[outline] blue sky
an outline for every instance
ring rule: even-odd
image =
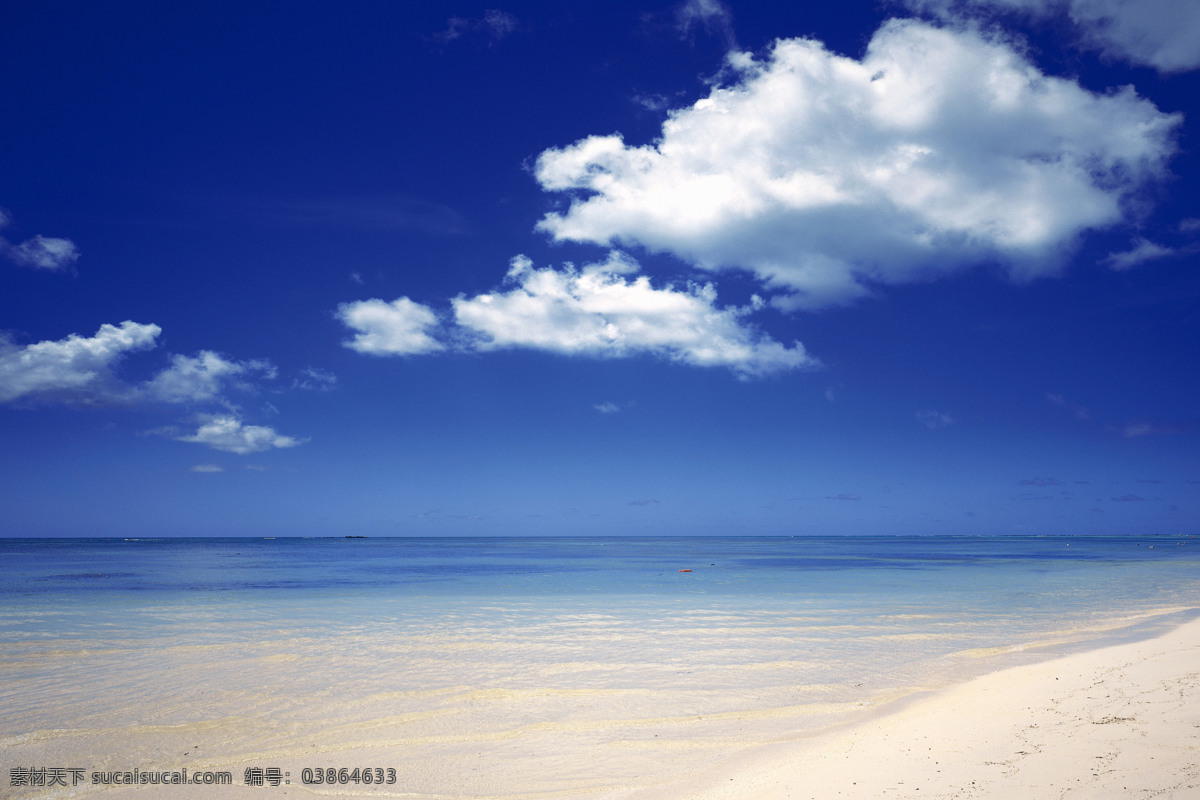
[[[224,3],[6,3],[0,19],[0,535],[960,534],[1200,532],[1200,304],[1200,6],[1180,0],[909,0],[882,4],[686,3]]]

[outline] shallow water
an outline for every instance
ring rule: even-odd
[[[1200,541],[1182,538],[956,537],[613,539],[328,539],[0,540],[0,737],[1,767],[81,765],[87,769],[230,769],[240,784],[245,767],[281,767],[298,783],[305,766],[395,768],[396,784],[336,788],[372,796],[511,797],[557,792],[611,796],[707,766],[747,745],[798,738],[870,712],[893,699],[1037,654],[1041,645],[1090,646],[1200,606]],[[122,787],[27,788],[10,786],[0,774],[0,795],[16,797],[122,795]],[[215,797],[211,787],[191,787],[197,796]]]

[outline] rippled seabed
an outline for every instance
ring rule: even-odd
[[[866,714],[907,693],[1045,652],[1037,645],[1082,646],[1148,631],[1200,607],[1200,541],[1186,538],[875,537],[727,539],[374,539],[0,540],[0,765],[74,765],[102,769],[231,769],[239,781],[244,767],[379,766],[397,769],[396,792],[466,797],[593,791],[651,784],[702,769],[746,745],[793,739]]]

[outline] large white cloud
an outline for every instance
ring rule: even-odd
[[[203,444],[218,450],[242,455],[280,448],[289,448],[301,444],[305,441],[289,436],[279,434],[272,428],[266,426],[246,425],[235,415],[221,415],[205,418],[194,434],[174,437],[179,441]]]
[[[456,323],[475,335],[475,349],[530,348],[571,355],[619,357],[649,353],[692,365],[729,367],[744,377],[817,364],[798,342],[788,348],[748,326],[743,317],[763,304],[756,296],[752,308],[718,307],[712,284],[654,288],[646,276],[625,277],[640,267],[622,254],[612,253],[605,262],[577,269],[535,269],[530,260],[520,255],[512,261],[505,283],[510,288],[469,298],[461,296],[452,301]]]
[[[356,332],[355,338],[344,343],[346,347],[361,353],[375,355],[405,355],[427,353],[443,349],[443,345],[430,334],[440,325],[436,315],[431,309],[402,296],[391,303],[376,299],[340,304],[336,314],[341,321]]]
[[[1002,12],[1014,12],[1033,18],[1067,17],[1078,28],[1081,44],[1101,52],[1109,57],[1151,67],[1165,73],[1189,71],[1200,67],[1200,5],[1193,0],[905,0],[909,7],[945,18],[959,19]]]
[[[92,338],[73,334],[63,340],[39,342],[22,347],[0,340],[0,403],[31,397],[60,397],[78,402],[118,401],[132,399],[136,391],[115,379],[112,369],[119,360],[129,352],[153,348],[162,330],[156,325],[125,321],[117,325],[103,324]]]
[[[540,154],[535,173],[544,189],[571,193],[570,208],[545,216],[538,226],[560,240],[633,244],[677,255],[705,269],[746,268],[792,296],[777,302],[786,307],[816,307],[847,302],[868,292],[871,285],[921,280],[981,262],[1001,263],[1018,280],[1054,274],[1081,232],[1126,220],[1130,203],[1148,183],[1164,174],[1180,116],[1163,114],[1129,88],[1105,94],[1091,93],[1073,82],[1043,75],[1009,45],[976,32],[944,29],[913,20],[893,20],[880,27],[861,61],[835,55],[813,40],[780,40],[762,61],[740,52],[729,56],[738,81],[671,115],[655,145],[627,146],[619,135],[595,136]]]

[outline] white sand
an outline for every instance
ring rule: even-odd
[[[631,797],[707,800],[759,800],[856,798],[1055,799],[1151,798],[1200,799],[1200,621],[1193,621],[1160,637],[1005,669],[912,701],[902,709],[854,727],[797,742],[748,751],[733,764],[676,785],[637,793]]]
[[[152,691],[172,717],[129,724],[124,704],[86,719],[73,704],[55,704],[58,720],[37,732],[1,738],[0,798],[160,798],[164,800],[336,796],[432,800],[573,798],[580,800],[832,800],[836,798],[1074,799],[1133,798],[1200,798],[1200,619],[1155,638],[1013,667],[871,711],[832,715],[856,721],[806,736],[794,723],[813,719],[779,708],[776,714],[727,714],[658,717],[652,675],[629,676],[630,688],[602,695],[583,687],[595,678],[559,675],[557,691],[491,688],[434,692],[424,699],[408,692],[373,693],[350,678],[331,684],[323,672],[324,689],[295,685],[295,708],[233,712],[215,690],[246,674],[251,688],[284,680],[298,668],[276,656],[227,664],[200,683],[200,668],[181,656],[175,661],[134,662],[112,676],[150,678],[152,663],[162,684]],[[80,764],[90,769],[143,768],[231,770],[236,786],[19,788],[8,785],[11,766]],[[320,764],[397,766],[400,778],[395,785],[298,786],[300,767]],[[256,788],[241,785],[244,767],[273,765],[292,770],[292,785]],[[117,669],[103,658],[72,651],[69,656],[89,672]],[[171,680],[183,699],[164,697]],[[585,704],[578,713],[563,713],[576,701]],[[612,707],[595,702],[612,696]],[[721,692],[743,691],[728,684]]]

